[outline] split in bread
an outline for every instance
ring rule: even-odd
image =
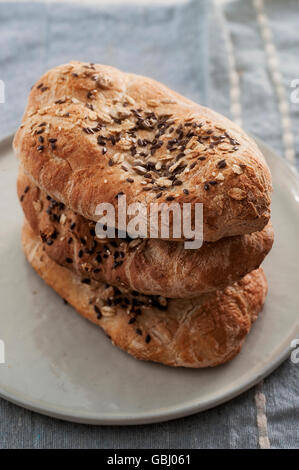
[[[184,242],[155,239],[109,239],[99,240],[95,235],[95,222],[87,220],[47,195],[33,184],[28,177],[21,173],[18,179],[18,193],[26,219],[35,233],[39,236],[49,257],[59,264],[70,269],[87,283],[92,279],[119,287],[120,286],[149,295],[160,295],[171,298],[191,298],[226,286],[240,279],[249,272],[258,268],[271,248],[273,241],[273,229],[270,221],[262,231],[222,239],[214,243],[206,242],[197,250],[184,249]]]

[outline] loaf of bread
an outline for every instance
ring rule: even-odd
[[[196,368],[220,365],[230,360],[240,351],[245,338],[263,305],[267,290],[267,283],[262,268],[247,275],[240,281],[223,290],[201,296],[194,299],[169,299],[160,303],[158,298],[134,293],[95,281],[87,285],[81,282],[81,279],[70,270],[57,264],[46,254],[43,244],[26,222],[23,229],[22,241],[25,254],[29,262],[38,273],[54,290],[71,304],[84,317],[103,328],[110,338],[113,344],[123,349],[138,359],[155,361],[171,366],[179,366]]]
[[[13,145],[20,162],[17,190],[25,217],[22,240],[25,256],[39,275],[83,316],[102,328],[114,344],[139,359],[155,361],[166,365],[199,368],[222,364],[232,359],[240,350],[248,332],[263,306],[267,290],[267,281],[260,265],[273,245],[273,231],[270,219],[270,209],[272,186],[269,169],[255,142],[233,122],[211,110],[195,103],[149,78],[122,72],[110,66],[79,62],[72,62],[54,68],[45,74],[32,88],[21,125],[15,136]],[[186,242],[193,238],[189,233],[176,233],[177,221],[170,211],[168,237],[161,231],[160,219],[156,219],[157,237],[152,237],[151,210],[153,204],[162,204],[168,209],[174,202],[180,210],[191,206],[190,230],[197,228],[197,203],[203,206],[203,245],[194,249],[186,249]],[[97,236],[98,204],[109,203],[117,218],[101,225],[118,229],[119,216],[129,221],[127,210],[118,211],[124,198],[127,206],[140,203],[147,209],[140,224],[146,223],[145,231],[136,238],[128,227],[123,228],[123,237],[118,231],[105,240]],[[179,225],[185,227],[184,212]]]
[[[271,249],[273,241],[273,230],[271,222],[260,232],[225,238],[213,243],[205,242],[202,247],[196,250],[184,249],[184,242],[171,241],[155,239],[112,239],[99,240],[95,235],[95,223],[82,217],[47,195],[32,183],[24,174],[20,174],[18,180],[18,194],[27,220],[33,230],[40,238],[44,245],[45,251],[55,262],[70,269],[87,283],[92,279],[116,286],[121,286],[149,295],[160,295],[171,298],[191,298],[207,292],[222,288],[239,280],[246,274],[259,267],[264,258]]]
[[[155,81],[145,77],[122,72],[112,67],[78,62],[73,62],[53,68],[33,86],[22,122],[14,140],[14,148],[24,170],[38,187],[73,211],[91,220],[97,221],[96,206],[105,201],[117,207],[119,194],[125,194],[128,204],[139,202],[146,204],[161,202],[192,203],[203,203],[203,236],[205,241],[216,241],[220,238],[259,231],[265,227],[270,217],[271,176],[266,163],[255,142],[233,122],[211,110],[194,103]]]

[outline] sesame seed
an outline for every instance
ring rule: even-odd
[[[220,169],[225,168],[227,165],[225,160],[220,160],[219,162],[218,160],[217,167]]]
[[[99,308],[95,305],[94,306],[94,311],[95,311],[97,315],[97,319],[101,319],[102,317],[102,315]]]
[[[146,343],[148,344],[151,340],[151,336],[148,334],[147,333],[145,340]]]
[[[87,128],[89,127],[85,128],[82,128],[83,132],[85,132],[87,134],[94,134],[94,133],[91,128]]]
[[[115,261],[113,265],[113,267],[114,269],[122,265],[123,263],[123,261],[121,260],[119,261]]]

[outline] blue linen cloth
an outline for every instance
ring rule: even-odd
[[[0,2],[0,78],[5,84],[5,103],[0,104],[0,138],[15,131],[21,117],[31,85],[49,68],[72,59],[112,64],[124,70],[148,75],[163,82],[192,99],[215,109],[242,123],[244,128],[262,139],[295,164],[299,161],[299,135],[296,131],[299,119],[299,104],[291,101],[292,81],[299,78],[298,53],[299,48],[298,21],[299,6],[296,0],[238,1],[224,2],[221,9],[218,2],[187,0],[181,4],[153,5],[128,4],[112,5],[45,3],[25,3]],[[0,399],[0,448],[190,448],[250,448],[267,447],[268,443],[273,448],[299,448],[298,405],[299,366],[288,360],[261,384],[229,402],[212,410],[186,418],[166,423],[127,427],[99,427],[68,423],[45,417],[18,407]],[[266,399],[267,430],[266,445],[262,435],[264,431],[258,426],[256,400],[258,396]]]

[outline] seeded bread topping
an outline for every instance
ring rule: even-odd
[[[215,241],[225,236],[236,235],[261,230],[269,220],[270,212],[271,177],[265,161],[254,142],[234,124],[225,118],[186,99],[162,85],[147,78],[121,72],[111,67],[75,62],[52,69],[32,89],[22,124],[15,137],[14,146],[26,172],[30,174],[36,184],[57,200],[88,219],[95,220],[95,206],[102,202],[110,202],[117,206],[117,196],[120,192],[126,195],[129,204],[133,202],[166,202],[193,203],[200,202],[204,204],[204,240]]]

